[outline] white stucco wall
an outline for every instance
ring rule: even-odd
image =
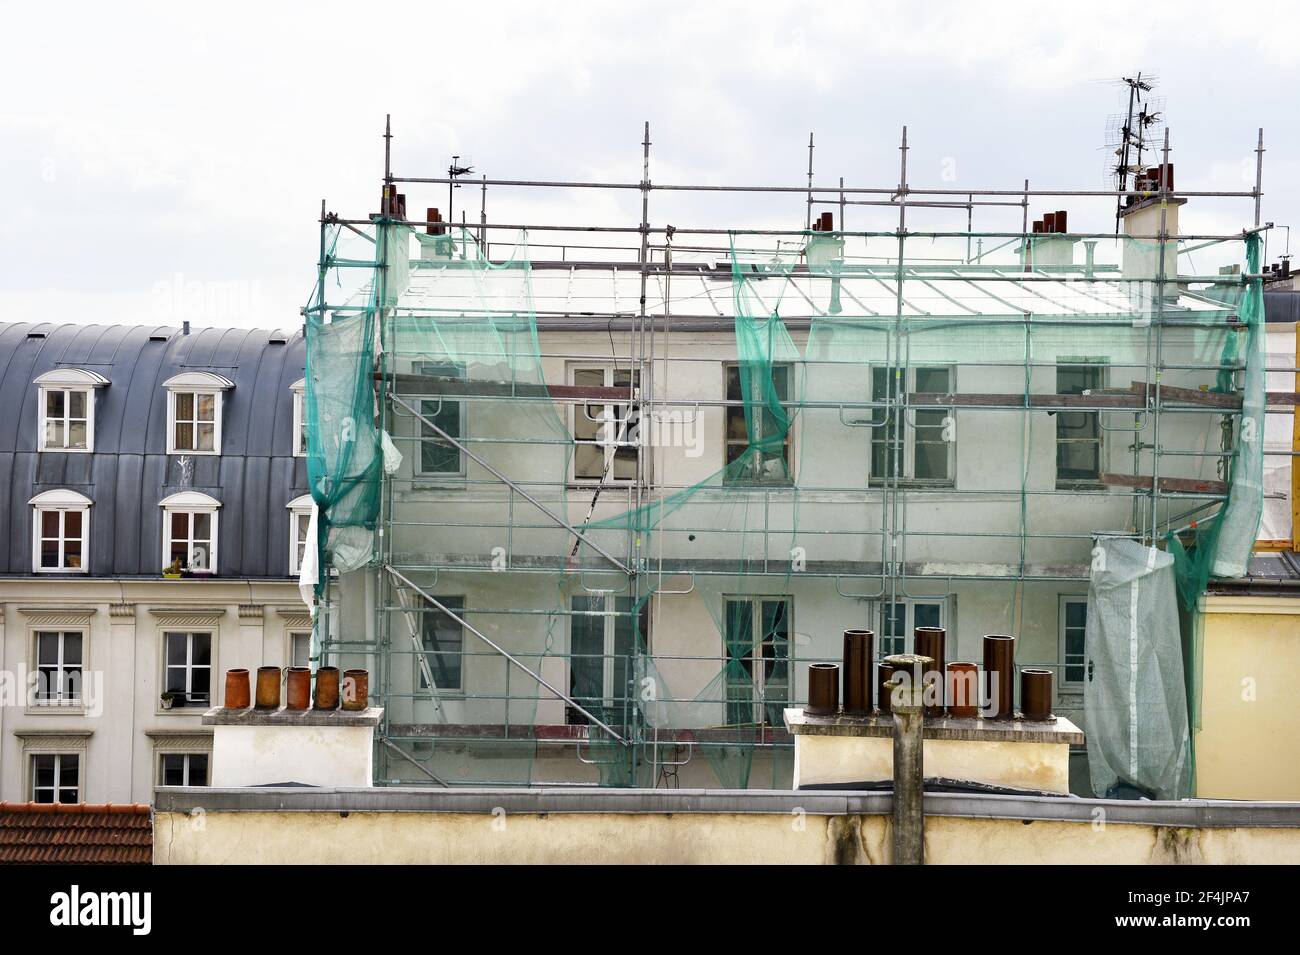
[[[40,578],[0,578],[0,671],[13,680],[32,670],[35,630],[78,630],[83,632],[86,706],[74,709],[27,705],[25,700],[0,706],[0,801],[30,800],[30,755],[35,752],[75,752],[81,755],[80,797],[87,802],[151,803],[161,752],[202,753],[212,750],[211,728],[200,725],[202,707],[162,709],[159,698],[163,681],[162,633],[167,629],[205,631],[213,634],[212,697],[217,705],[224,700],[224,673],[227,668],[288,664],[290,631],[310,629],[295,582],[219,580],[80,580]]]

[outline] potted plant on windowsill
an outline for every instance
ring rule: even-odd
[[[172,709],[176,695],[170,691],[164,691],[160,696],[161,709],[168,710]]]
[[[180,579],[182,576],[182,570],[179,558],[177,558],[169,565],[163,567],[162,572],[164,578],[171,579]]]

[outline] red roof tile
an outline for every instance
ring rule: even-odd
[[[0,804],[0,863],[109,864],[150,864],[152,860],[152,825],[149,805],[4,803]]]

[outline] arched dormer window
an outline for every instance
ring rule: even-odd
[[[221,503],[208,495],[194,491],[185,491],[171,495],[160,502],[163,513],[163,567],[201,574],[215,573],[217,567],[218,515]]]
[[[63,452],[88,453],[93,451],[94,441],[95,391],[110,384],[108,379],[95,372],[74,368],[56,368],[37,377],[32,381],[39,389],[38,412],[38,449],[43,452]]]
[[[167,450],[169,454],[208,454],[217,455],[221,453],[222,407],[224,393],[234,387],[233,382],[219,375],[207,372],[192,371],[176,375],[162,383],[168,394],[168,433]]]
[[[38,494],[28,501],[33,509],[33,570],[37,573],[86,573],[88,562],[89,522],[91,500],[78,492],[66,489],[55,489]]]

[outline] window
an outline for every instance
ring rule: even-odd
[[[955,442],[952,438],[952,409],[922,405],[908,408],[908,418],[899,442],[897,414],[878,408],[873,415],[871,473],[878,482],[894,476],[897,451],[903,452],[897,476],[907,482],[952,484],[955,467]],[[891,367],[872,367],[871,374],[873,403],[889,400],[895,379],[908,394],[949,394],[953,389],[953,372],[947,367],[913,367],[896,377]],[[900,396],[892,395],[896,402]]]
[[[782,726],[784,706],[789,702],[792,599],[788,597],[735,597],[725,601],[725,629],[726,725],[768,724]]]
[[[77,803],[81,801],[79,784],[80,770],[80,754],[68,753],[32,754],[31,759],[31,777],[32,781],[31,800],[36,803],[48,804],[59,803]]]
[[[311,632],[290,632],[289,637],[289,665],[293,667],[310,667]]]
[[[207,495],[197,492],[182,492],[169,496],[160,503],[163,510],[163,566],[199,573],[213,573],[217,567],[217,529],[219,502]]]
[[[217,375],[203,372],[191,372],[175,376],[163,383],[168,392],[168,453],[201,454],[219,454],[221,449],[222,407],[224,392],[233,387],[233,383]]]
[[[575,482],[627,483],[635,480],[639,450],[639,413],[637,404],[631,401],[620,403],[602,403],[592,402],[572,405],[571,420],[575,449],[573,464],[573,478]],[[635,394],[639,386],[639,375],[634,369],[611,366],[575,367],[571,373],[573,385],[580,387],[611,387]]]
[[[880,643],[878,661],[890,655],[910,652],[909,638],[917,627],[945,627],[944,601],[901,600],[891,602],[887,601],[880,603]]]
[[[164,753],[159,756],[159,786],[208,786],[209,755],[205,753],[184,754],[180,753]]]
[[[95,394],[96,390],[109,384],[107,379],[97,373],[71,368],[59,368],[37,377],[33,383],[39,387],[39,414],[38,429],[39,451],[88,452],[93,451]]]
[[[300,379],[291,386],[293,397],[293,457],[304,457],[307,453],[306,420],[305,415],[305,379]]]
[[[1056,481],[1058,487],[1097,482],[1100,478],[1102,453],[1102,434],[1098,412],[1062,411],[1056,413],[1056,448],[1057,452]],[[1057,394],[1076,395],[1103,388],[1104,366],[1077,362],[1059,364],[1056,369]]]
[[[1062,597],[1060,601],[1059,637],[1060,643],[1059,650],[1060,668],[1059,689],[1063,691],[1068,689],[1077,693],[1082,691],[1087,669],[1086,650],[1087,597]]]
[[[212,635],[205,632],[181,632],[169,631],[164,633],[165,670],[164,677],[164,691],[172,694],[172,708],[189,707],[208,707],[211,703]]]
[[[424,601],[425,610],[421,615],[421,634],[424,653],[419,667],[418,684],[421,690],[430,689],[430,677],[436,691],[459,691],[463,689],[462,665],[464,634],[460,624],[434,605]],[[463,616],[464,602],[463,596],[437,596],[438,601],[459,616]]]
[[[423,475],[438,475],[459,476],[465,473],[464,456],[460,449],[449,443],[424,421],[419,423],[421,436],[418,472]],[[462,440],[465,432],[465,408],[462,402],[444,396],[420,401],[420,413],[457,440]],[[414,370],[417,375],[463,380],[466,376],[464,364],[449,362],[415,362]],[[431,391],[439,390],[437,384],[431,382]]]
[[[69,490],[52,490],[37,495],[28,502],[33,508],[33,570],[38,573],[59,572],[86,573],[89,535],[89,512],[91,501],[79,493]]]
[[[744,404],[728,404],[725,409],[725,462],[724,483],[734,485],[788,485],[792,483],[792,426],[790,399],[793,370],[789,364],[775,364],[770,367],[770,382],[767,376],[767,365],[759,363],[754,365],[725,364],[725,397],[728,402],[748,402]],[[775,409],[764,401],[771,391],[781,404]],[[748,388],[742,384],[742,372],[750,378]]]
[[[39,630],[34,635],[38,677],[35,700],[38,705],[78,704],[82,701],[83,659],[84,634],[80,631]]]
[[[315,505],[310,495],[303,495],[289,502],[287,506],[290,512],[290,542],[289,571],[291,576],[297,577],[300,572],[305,551],[308,544],[308,534]]]
[[[636,648],[632,597],[598,596],[573,596],[571,603],[569,663],[569,696],[587,710],[607,724],[615,725],[627,723],[627,703],[630,698],[631,660]],[[577,726],[590,723],[585,715],[570,705],[566,705],[566,723]],[[642,605],[640,621],[643,642],[648,626],[648,603]]]

